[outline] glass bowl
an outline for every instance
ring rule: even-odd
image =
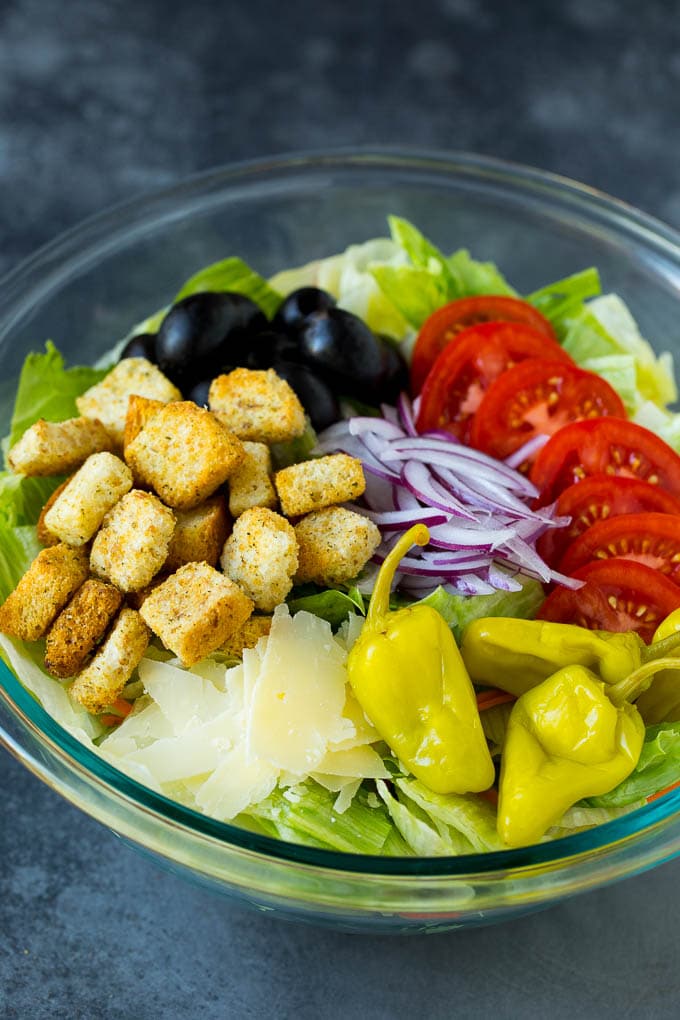
[[[204,264],[238,253],[264,275],[342,250],[348,244],[385,234],[387,213],[408,217],[445,250],[467,246],[476,258],[495,260],[521,293],[591,264],[600,268],[604,288],[624,295],[646,336],[661,348],[680,344],[680,235],[631,208],[583,186],[536,170],[469,155],[354,151],[281,157],[223,168],[125,204],[85,222],[26,261],[0,284],[0,424],[6,433],[17,376],[25,354],[51,337],[71,362],[92,362],[143,317],[169,302],[182,281]],[[454,858],[400,859],[343,854],[283,843],[201,816],[135,783],[64,732],[0,662],[0,737],[11,752],[54,790],[171,869],[256,908],[346,929],[403,932],[455,928],[497,922],[645,870],[673,857],[680,850],[680,790],[594,830],[524,849]]]

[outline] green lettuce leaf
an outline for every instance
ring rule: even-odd
[[[466,249],[460,249],[448,257],[447,264],[456,283],[457,292],[456,296],[460,297],[469,295],[474,296],[486,294],[516,296],[516,292],[505,279],[493,262],[483,262],[473,259]]]
[[[303,610],[311,613],[329,622],[335,631],[350,614],[358,613],[365,615],[364,599],[360,592],[354,587],[347,592],[335,589],[320,589],[312,584],[298,587],[287,600],[290,611],[294,614]]]
[[[406,266],[375,265],[369,270],[386,297],[398,310],[406,321],[415,329],[419,329],[423,322],[436,310],[448,301],[448,297],[440,278],[426,269]]]
[[[587,799],[586,803],[593,807],[621,807],[646,799],[676,782],[680,774],[680,722],[671,722],[648,727],[639,760],[633,772],[622,782],[608,793]]]
[[[4,601],[16,586],[41,548],[36,536],[35,528],[27,525],[15,527],[2,523],[0,527],[0,601]]]
[[[249,267],[244,261],[236,257],[231,257],[206,266],[188,279],[181,288],[174,300],[175,302],[199,292],[212,291],[222,292],[233,291],[247,296],[259,306],[269,319],[273,316],[282,300],[281,295],[268,284],[266,280]]]
[[[518,578],[522,585],[521,590],[515,592],[497,591],[492,594],[471,596],[453,595],[440,586],[416,604],[424,604],[430,606],[440,613],[459,642],[466,626],[474,620],[489,616],[510,616],[523,619],[532,619],[545,597],[541,583],[531,578]]]
[[[63,480],[62,476],[38,477],[28,477],[14,474],[12,471],[0,472],[0,527],[5,526],[13,527],[21,525],[36,524],[42,508],[53,492]]]
[[[498,835],[496,827],[496,811],[489,802],[473,794],[464,795],[454,794],[443,795],[433,792],[415,778],[397,778],[396,783],[398,789],[417,805],[436,824],[441,823],[463,836],[469,842],[472,852],[483,852],[503,849],[503,845]]]
[[[569,316],[581,311],[584,301],[601,293],[599,273],[592,267],[551,283],[526,296],[525,300],[531,303],[552,323],[562,340]]]
[[[52,421],[61,421],[78,415],[75,399],[87,389],[101,380],[107,370],[81,366],[66,368],[63,357],[51,341],[47,341],[44,353],[31,353],[26,357],[20,376],[7,446],[12,447],[29,427],[40,418]]]
[[[279,837],[300,843],[353,853],[380,854],[393,828],[386,811],[380,807],[371,807],[365,790],[360,788],[348,808],[340,814],[332,808],[337,796],[311,780],[302,784],[285,790],[277,788],[263,801],[249,809],[246,814],[269,823]]]
[[[461,833],[441,831],[432,819],[412,801],[399,799],[393,796],[385,782],[379,779],[376,785],[380,796],[385,804],[394,824],[404,840],[416,855],[426,857],[458,855],[472,852],[471,844]]]

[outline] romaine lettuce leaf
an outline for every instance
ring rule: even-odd
[[[580,312],[586,299],[599,295],[601,291],[599,275],[596,269],[591,267],[549,284],[527,295],[525,299],[537,308],[553,325],[562,340],[569,316]]]
[[[41,548],[36,536],[35,528],[27,525],[17,527],[13,527],[5,523],[0,523],[0,601],[4,601],[16,586]]]
[[[295,588],[287,600],[290,611],[294,614],[303,610],[311,613],[329,622],[334,630],[338,628],[350,614],[358,613],[365,615],[363,595],[354,587],[347,592],[335,589],[320,589],[316,586],[311,584]]]
[[[47,341],[44,353],[31,353],[26,358],[20,375],[7,446],[11,448],[31,425],[40,418],[53,421],[61,421],[78,415],[75,398],[104,377],[106,370],[82,366],[66,368],[63,357],[51,341]]]
[[[503,844],[498,835],[496,827],[496,812],[489,802],[473,794],[464,795],[452,794],[444,795],[433,792],[415,778],[397,778],[395,782],[400,792],[404,794],[426,813],[435,824],[442,823],[464,837],[470,844],[472,851],[481,852],[503,849]]]
[[[394,824],[407,844],[416,855],[427,857],[457,855],[472,852],[471,843],[459,833],[440,831],[435,822],[412,801],[398,799],[392,794],[384,781],[378,779],[377,784],[378,793],[385,804]]]
[[[680,775],[680,722],[675,721],[648,727],[639,760],[633,772],[622,782],[608,793],[587,799],[586,803],[593,807],[622,807],[648,798],[676,782]]]
[[[439,612],[453,632],[456,640],[460,641],[463,631],[467,625],[476,619],[488,616],[509,616],[525,619],[532,618],[544,600],[545,596],[542,586],[537,580],[520,577],[521,590],[515,592],[497,591],[488,595],[465,596],[451,594],[440,586],[418,603],[428,605]]]
[[[5,526],[35,525],[43,506],[63,479],[59,476],[41,477],[28,477],[5,471],[0,473],[0,529]]]
[[[255,302],[269,318],[273,316],[282,300],[282,296],[268,284],[266,280],[249,267],[241,258],[231,257],[206,266],[188,279],[183,285],[174,300],[175,302],[194,294],[206,291],[214,291],[221,292],[232,291],[245,295]]]

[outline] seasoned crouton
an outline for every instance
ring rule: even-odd
[[[124,358],[102,380],[76,399],[77,408],[85,418],[98,418],[104,425],[120,449],[123,445],[125,425],[128,409],[128,398],[134,394],[165,403],[172,401],[181,400],[181,393],[159,369],[145,358]]]
[[[253,603],[236,584],[206,563],[189,563],[182,567],[147,596],[140,610],[142,617],[167,648],[176,654],[185,666],[190,666],[221,646],[231,634],[242,626],[253,610]]]
[[[10,451],[8,457],[9,466],[16,473],[31,476],[46,476],[70,473],[76,469],[93,453],[113,450],[114,441],[102,423],[93,417],[69,419],[59,422],[51,422],[40,419],[27,429]]]
[[[75,549],[60,543],[40,552],[24,575],[15,589],[0,608],[0,631],[25,641],[33,641],[42,637],[75,591],[88,577],[88,562],[86,553],[81,549]]]
[[[138,590],[146,587],[165,562],[175,525],[174,514],[153,494],[134,489],[121,498],[106,515],[92,545],[90,560],[91,569],[94,574],[111,582],[125,592]]]
[[[233,517],[237,517],[246,510],[255,506],[275,508],[277,504],[276,494],[271,479],[271,456],[269,448],[265,444],[245,441],[243,445],[245,453],[244,461],[229,478],[229,511]]]
[[[210,566],[215,567],[229,530],[229,519],[224,496],[217,495],[192,510],[176,512],[176,526],[170,543],[167,561],[164,566],[164,570],[172,572],[189,562],[207,562]]]
[[[322,585],[343,583],[357,576],[380,544],[381,536],[378,527],[366,517],[339,506],[334,506],[311,513],[300,520],[295,527],[299,550],[299,565],[295,579],[297,583],[312,582]]]
[[[266,612],[271,611],[284,600],[292,587],[294,575],[298,566],[297,543],[292,525],[282,516],[266,508],[256,507],[244,512],[235,522],[232,533],[225,543],[221,558],[221,566],[227,576],[240,585],[253,600],[257,609]]]
[[[75,676],[83,669],[90,654],[103,637],[122,603],[123,595],[118,589],[108,583],[89,578],[77,591],[66,607],[59,615],[47,634],[45,657],[45,667],[54,677],[67,678]]]
[[[287,516],[299,516],[334,504],[356,499],[365,491],[366,484],[362,465],[360,460],[343,453],[338,453],[291,465],[277,472],[275,476],[275,484],[283,513]]]
[[[86,544],[99,528],[105,515],[123,495],[132,488],[133,481],[130,469],[119,457],[107,452],[92,454],[73,476],[45,516],[44,525],[48,532],[70,545],[77,546]]]
[[[130,679],[145,652],[150,639],[150,631],[137,611],[125,608],[121,611],[109,635],[92,660],[76,678],[70,688],[70,695],[90,713],[99,713],[116,700]]]
[[[128,399],[128,407],[125,421],[123,441],[123,451],[129,446],[155,413],[164,407],[167,402],[148,398],[133,393]]]
[[[192,509],[211,496],[242,462],[244,455],[242,443],[213,414],[189,401],[169,404],[157,412],[126,450],[126,459],[139,483],[155,490],[168,506],[181,510]]]
[[[36,526],[37,536],[40,543],[46,547],[58,544],[59,539],[48,530],[45,524],[45,517],[49,511],[66,487],[73,475],[65,480],[55,489],[42,508]]]
[[[272,615],[253,615],[234,633],[228,639],[221,647],[220,651],[236,657],[242,657],[244,649],[254,648],[262,636],[268,636],[271,629],[272,621]]]
[[[126,605],[134,609],[140,610],[146,598],[150,595],[152,591],[166,580],[168,576],[165,570],[161,570],[146,587],[133,592],[126,593]]]
[[[301,435],[305,429],[305,419],[304,410],[297,396],[286,380],[278,376],[274,370],[251,370],[244,368],[238,368],[229,373],[218,376],[212,382],[209,393],[209,408],[223,421],[227,428],[243,440],[268,443],[283,442]]]

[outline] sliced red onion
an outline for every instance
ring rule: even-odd
[[[544,433],[531,438],[509,456],[504,459],[504,463],[508,466],[514,469],[518,468],[528,459],[532,457],[543,447],[550,437]]]
[[[383,542],[373,558],[376,564],[381,563],[405,529],[417,522],[425,522],[430,529],[430,543],[425,549],[415,548],[401,562],[398,574],[400,586],[421,594],[442,583],[450,591],[467,595],[519,589],[518,573],[548,581],[561,581],[577,588],[580,582],[564,579],[549,568],[535,551],[534,542],[546,529],[566,523],[565,519],[555,519],[555,505],[534,512],[528,504],[537,489],[511,466],[461,444],[459,440],[442,431],[417,435],[413,423],[417,412],[404,393],[395,410],[387,409],[384,418],[359,417],[334,424],[319,437],[319,452],[343,451],[362,460],[367,484],[363,499],[354,509],[365,514],[381,528]]]

